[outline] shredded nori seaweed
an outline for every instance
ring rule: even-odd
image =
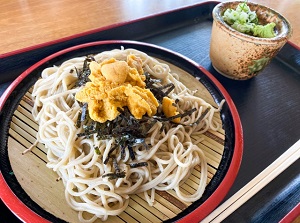
[[[78,69],[75,67],[76,72],[78,77],[78,79],[75,86],[77,86],[76,87],[85,85],[86,83],[90,81],[89,76],[91,73],[89,66],[90,62],[95,61],[94,57],[90,55],[89,56],[88,55],[84,61],[83,67],[82,69]]]
[[[165,85],[158,87],[154,85],[161,82],[161,80],[157,79],[155,79],[151,78],[149,73],[145,73],[146,78],[145,82],[146,84],[146,88],[150,90],[158,101],[162,102],[163,98],[164,97],[168,96],[168,95],[175,87],[173,83],[169,83]]]
[[[210,111],[211,107],[207,107],[207,109],[202,113],[198,119],[199,120],[195,120],[197,121],[191,124],[192,125],[198,125],[204,118],[209,111]]]
[[[125,176],[125,171],[121,171],[120,167],[119,166],[116,158],[115,157],[115,156],[110,157],[112,158],[113,162],[113,166],[115,170],[115,172],[111,173],[103,174],[102,177],[108,177],[109,180],[120,178],[124,178],[126,175]]]
[[[138,163],[131,163],[128,165],[132,168],[135,168],[139,167],[148,166],[148,163],[146,162],[140,162]]]

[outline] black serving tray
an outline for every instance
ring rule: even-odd
[[[212,21],[211,11],[218,2],[206,2],[136,20],[99,29],[51,42],[6,54],[0,56],[0,95],[6,89],[10,82],[30,66],[45,57],[62,49],[72,46],[93,41],[122,39],[123,40],[136,40],[154,44],[173,50],[186,56],[203,66],[218,79],[230,94],[239,112],[244,132],[244,150],[242,164],[236,180],[227,197],[231,196],[262,171],[282,154],[300,138],[300,48],[290,42],[285,45],[269,66],[256,77],[246,81],[236,81],[223,77],[212,67],[209,55],[209,49]],[[298,160],[257,194],[228,217],[224,222],[279,222],[300,200],[300,172]],[[7,221],[13,222],[13,218],[9,216]],[[5,218],[1,210],[0,219]]]

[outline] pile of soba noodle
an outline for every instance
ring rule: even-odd
[[[97,62],[112,58],[119,60],[126,60],[127,55],[132,54],[142,59],[144,71],[149,73],[152,77],[163,80],[156,85],[171,83],[175,84],[175,89],[168,96],[177,101],[178,111],[181,113],[192,108],[198,109],[190,115],[181,118],[180,124],[174,125],[170,124],[165,131],[161,131],[162,123],[158,121],[149,131],[145,141],[149,149],[145,149],[140,146],[134,147],[136,162],[147,162],[149,165],[132,168],[127,164],[132,162],[127,150],[123,160],[118,153],[116,158],[120,167],[126,174],[125,178],[109,179],[102,175],[113,172],[113,167],[112,163],[103,164],[115,138],[100,140],[95,136],[89,137],[78,137],[78,133],[83,132],[82,127],[76,128],[75,124],[82,108],[75,99],[75,94],[83,87],[74,87],[77,79],[77,75],[74,69],[81,69],[86,57],[79,57],[66,61],[58,67],[56,66],[45,69],[42,73],[42,78],[38,80],[34,86],[33,93],[34,102],[33,115],[39,126],[37,141],[43,143],[47,149],[48,167],[57,172],[65,187],[65,197],[69,205],[79,213],[78,217],[81,222],[92,222],[99,218],[104,221],[111,215],[118,215],[124,211],[128,205],[131,194],[143,193],[148,204],[152,206],[155,198],[155,190],[169,190],[173,189],[180,200],[190,202],[198,200],[204,192],[207,180],[207,162],[203,152],[197,145],[202,140],[201,134],[210,129],[217,131],[220,126],[213,121],[213,115],[220,110],[215,109],[201,98],[194,96],[194,92],[188,89],[180,82],[177,74],[172,73],[168,65],[160,62],[144,53],[134,49],[120,49],[103,52],[93,56]],[[201,166],[201,175],[198,184],[198,188],[194,194],[187,194],[179,187],[189,176],[192,169],[197,165]],[[208,107],[211,108],[200,123],[194,124]],[[99,148],[100,153],[95,152],[95,147]]]

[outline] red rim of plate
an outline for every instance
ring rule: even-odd
[[[57,52],[41,60],[26,70],[17,78],[12,83],[3,94],[0,99],[0,111],[1,111],[6,101],[10,95],[22,80],[34,70],[38,67],[51,59],[69,52],[83,48],[99,45],[112,44],[132,44],[146,46],[156,48],[176,55],[179,57],[183,58],[197,67],[214,83],[224,97],[231,112],[234,125],[235,134],[234,151],[230,165],[224,178],[216,189],[206,201],[193,211],[182,218],[178,222],[198,222],[203,219],[215,209],[225,197],[232,185],[236,177],[240,167],[243,150],[243,132],[241,123],[238,112],[229,94],[219,81],[209,72],[197,63],[182,55],[156,45],[135,41],[113,40],[106,41],[100,41],[83,44],[68,48]],[[33,222],[45,223],[49,221],[40,216],[29,208],[15,195],[6,182],[1,172],[0,174],[0,197],[6,205],[17,217],[26,222],[35,223]]]

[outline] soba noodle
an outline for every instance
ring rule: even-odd
[[[162,84],[173,83],[175,88],[168,97],[177,100],[180,113],[192,108],[197,108],[196,112],[182,118],[179,125],[168,125],[165,131],[161,131],[162,123],[158,122],[151,128],[145,141],[150,149],[144,149],[140,146],[134,147],[136,162],[147,162],[149,166],[143,166],[131,169],[128,164],[132,161],[127,149],[123,160],[119,154],[116,158],[120,167],[126,174],[125,178],[109,179],[102,175],[113,172],[113,166],[110,162],[105,165],[104,161],[108,154],[115,139],[99,140],[95,135],[89,138],[76,136],[83,131],[82,127],[76,128],[75,124],[78,118],[81,108],[79,104],[75,99],[75,93],[79,91],[80,87],[74,87],[78,76],[73,70],[82,68],[85,57],[71,59],[58,66],[47,68],[41,74],[42,78],[37,81],[33,88],[34,107],[32,113],[39,126],[37,140],[45,145],[47,151],[48,167],[56,171],[65,186],[65,197],[69,205],[79,213],[79,220],[86,223],[95,221],[98,217],[104,221],[111,215],[118,215],[124,211],[128,205],[131,194],[143,193],[149,205],[153,205],[156,190],[174,190],[179,198],[185,202],[192,202],[198,200],[204,192],[207,180],[207,162],[204,153],[197,145],[201,140],[201,134],[209,130],[217,130],[221,127],[213,121],[213,114],[219,111],[197,96],[182,83],[180,82],[177,74],[172,73],[168,65],[160,62],[144,53],[137,50],[124,48],[103,52],[93,56],[97,62],[112,58],[119,60],[126,60],[127,55],[133,54],[142,59],[144,71],[156,78],[162,80]],[[187,194],[179,187],[189,176],[192,170],[196,165],[200,165],[201,173],[198,188],[194,194]],[[202,120],[196,125],[190,125],[197,121],[208,107],[211,108]],[[101,155],[95,152],[96,146],[99,150]]]

